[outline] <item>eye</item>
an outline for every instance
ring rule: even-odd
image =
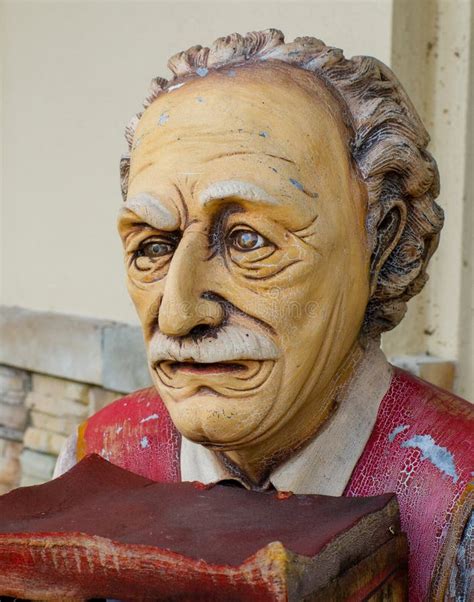
[[[245,229],[239,228],[241,229],[236,229],[230,233],[228,239],[232,247],[238,251],[242,252],[251,251],[262,248],[268,245],[269,243],[262,235],[252,230]]]
[[[174,252],[175,244],[169,241],[155,240],[143,243],[137,251],[136,257],[146,257],[152,260],[156,259]]]
[[[153,268],[153,270],[158,269],[165,265],[174,252],[177,246],[178,240],[162,237],[157,238],[148,238],[142,242],[132,256],[133,265],[140,271],[147,271]]]

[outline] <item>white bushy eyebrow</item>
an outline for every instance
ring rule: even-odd
[[[141,193],[128,198],[124,204],[124,208],[130,210],[147,223],[156,229],[175,230],[179,228],[179,216],[172,212],[162,201],[148,193]]]
[[[198,200],[203,207],[212,201],[219,200],[224,200],[230,197],[238,197],[243,200],[260,204],[271,205],[280,205],[282,202],[271,195],[263,189],[251,183],[238,180],[227,180],[213,183],[204,190],[200,192]]]

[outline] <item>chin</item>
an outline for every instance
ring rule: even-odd
[[[268,415],[272,413],[277,398],[281,380],[281,371],[279,362],[265,361],[240,361],[236,370],[236,363],[206,365],[191,363],[175,366],[165,363],[155,367],[151,371],[156,388],[165,404],[173,422],[182,435],[193,442],[223,450],[236,449],[253,443],[264,430]]]
[[[212,391],[203,390],[184,400],[176,401],[169,397],[166,392],[160,392],[164,402],[176,427],[185,438],[213,449],[226,450],[236,449],[253,442],[258,438],[261,425],[272,408],[273,403],[264,403],[260,395],[258,400],[252,397],[234,399],[219,395]]]

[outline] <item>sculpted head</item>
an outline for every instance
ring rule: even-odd
[[[170,59],[173,80],[154,79],[143,113],[134,118],[127,131],[131,154],[122,159],[122,187],[125,203],[118,223],[125,250],[128,287],[142,323],[153,380],[179,430],[190,439],[221,450],[258,449],[272,452],[298,445],[325,420],[333,399],[330,392],[351,373],[361,345],[400,322],[408,299],[419,291],[426,280],[426,265],[437,244],[443,214],[434,201],[439,189],[435,163],[425,148],[429,139],[411,104],[391,71],[373,58],[359,57],[346,61],[341,52],[309,37],[285,45],[282,34],[274,30],[244,36],[233,35],[216,41],[211,49],[195,47]]]

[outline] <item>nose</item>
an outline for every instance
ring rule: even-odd
[[[187,336],[194,328],[203,326],[212,327],[220,325],[224,317],[224,309],[212,294],[212,280],[211,267],[207,258],[207,239],[202,233],[192,232],[183,236],[175,252],[165,279],[164,290],[158,314],[158,325],[161,332],[168,336]]]

